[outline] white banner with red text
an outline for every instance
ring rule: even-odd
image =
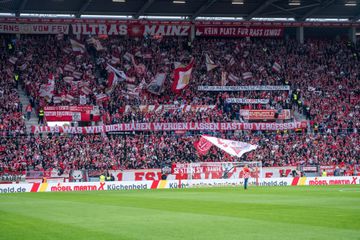
[[[111,132],[147,131],[234,131],[243,130],[266,131],[289,130],[300,129],[304,129],[308,126],[306,120],[301,122],[277,123],[232,123],[234,122],[224,123],[188,122],[178,123],[125,123],[110,125],[80,127],[54,126],[53,127],[47,126],[31,126],[31,133],[59,133],[82,134],[93,134]]]
[[[99,111],[97,107],[91,106],[48,106],[44,107],[44,114],[47,121],[82,121],[86,122],[93,121],[100,121],[100,116]]]
[[[84,191],[100,191],[123,190],[136,190],[159,189],[185,188],[204,187],[220,187],[239,186],[243,185],[244,179],[210,179],[206,180],[166,180],[144,181],[129,181],[121,182],[117,181],[109,182],[84,182],[62,183],[40,183],[18,184],[0,184],[0,193],[42,192],[61,192]],[[284,178],[270,178],[249,179],[249,185],[266,186],[293,186],[310,185],[314,186],[341,185],[360,185],[360,177],[354,176],[347,177],[306,177]]]

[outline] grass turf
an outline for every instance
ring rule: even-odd
[[[240,188],[210,188],[133,191],[79,192],[51,193],[30,193],[4,194],[0,195],[0,239],[39,239],[43,240],[50,239],[85,239],[89,240],[112,239],[204,239],[208,240],[219,239],[259,239],[263,240],[280,239],[317,239],[335,240],[348,239],[360,239],[360,186],[281,187],[265,187],[251,188],[246,192]]]

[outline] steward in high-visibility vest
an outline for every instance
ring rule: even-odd
[[[314,125],[314,131],[316,131],[317,133],[318,129],[318,124],[316,122]]]
[[[326,177],[327,175],[327,171],[326,173],[325,168],[322,173],[322,177]]]
[[[111,176],[109,174],[106,178],[106,181],[111,181]]]
[[[7,47],[8,45],[8,49],[10,52],[13,48],[13,47],[11,43],[8,43]]]
[[[18,86],[19,78],[19,74],[17,73],[15,73],[14,78],[16,86],[17,89]]]
[[[99,178],[100,182],[105,182],[105,177],[102,173],[102,176],[101,174]]]
[[[45,110],[41,109],[40,108],[38,116],[39,118],[38,124],[43,124],[44,112],[44,111]]]

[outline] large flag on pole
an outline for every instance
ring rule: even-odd
[[[189,83],[191,76],[192,71],[194,63],[194,59],[193,57],[191,61],[187,66],[183,67],[179,67],[174,70],[174,80],[172,86],[172,90],[174,93],[178,93],[182,91]]]
[[[71,47],[72,45],[72,50],[75,52],[85,53],[86,51],[85,45],[80,43],[81,42],[75,41],[77,40],[70,39]]]
[[[127,78],[126,74],[124,74],[126,73],[122,71],[117,69],[109,64],[108,63],[106,69],[108,72],[109,73],[113,72],[117,77],[123,79],[121,80],[126,80]]]
[[[206,63],[207,71],[210,71],[215,68],[219,66],[213,62],[208,54],[205,54],[206,59]]]
[[[237,141],[232,140],[224,139],[208,136],[203,136],[201,137],[202,141],[202,146],[206,146],[206,147],[207,148],[203,147],[204,150],[209,149],[211,148],[206,145],[205,144],[204,140],[205,140],[216,146],[233,156],[240,157],[244,154],[251,151],[256,149],[258,145],[253,145],[248,143]],[[198,150],[200,154],[202,153]],[[208,150],[204,152],[206,153]]]
[[[41,97],[45,97],[50,101],[54,94],[55,84],[55,79],[53,74],[52,73],[48,75],[48,80],[47,84],[43,84],[41,85],[39,90],[39,94]]]
[[[194,146],[197,151],[199,155],[206,155],[210,149],[213,145],[211,142],[207,141],[208,140],[203,137],[205,136],[201,136],[201,137],[198,141],[194,142]]]
[[[157,73],[153,80],[149,83],[147,87],[147,91],[148,91],[154,94],[159,95],[160,95],[166,78],[166,73]]]
[[[106,92],[109,94],[112,93],[112,92],[114,89],[119,80],[117,75],[113,72],[110,72],[108,75],[108,80]]]
[[[91,45],[93,45],[96,50],[99,51],[105,50],[102,45],[100,41],[99,40],[94,38],[95,37],[92,37],[88,39],[87,38],[86,42]]]
[[[115,68],[109,64],[107,64],[108,78],[107,89],[106,91],[109,95],[113,91],[117,83],[123,81],[127,79],[127,77],[125,73]]]

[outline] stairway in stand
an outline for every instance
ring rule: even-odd
[[[22,102],[23,109],[22,109],[25,116],[26,118],[26,108],[29,103],[29,99],[26,94],[24,90],[20,87],[17,89],[19,96],[21,104]],[[25,119],[26,128],[26,132],[27,130],[28,134],[31,130],[31,126],[33,125],[37,125],[38,124],[38,120],[37,115],[34,109],[33,109],[30,120]]]

